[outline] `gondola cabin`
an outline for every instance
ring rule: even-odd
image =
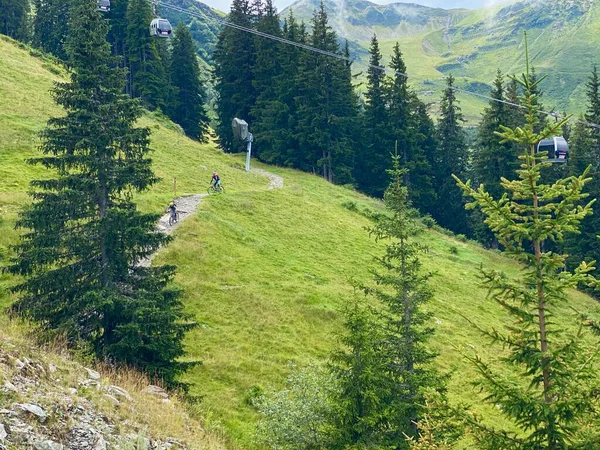
[[[110,10],[110,0],[98,0],[98,11],[105,12],[109,12]]]
[[[234,118],[232,122],[232,128],[235,138],[244,142],[248,140],[249,133],[248,130],[248,123],[242,119]]]
[[[569,154],[569,149],[568,144],[565,138],[561,136],[557,136],[550,138],[541,140],[537,146],[537,152],[547,152],[548,156],[548,160],[545,162],[558,163],[563,163],[567,161]]]
[[[166,19],[161,18],[157,18],[151,21],[150,28],[150,35],[156,37],[162,37],[166,38],[171,37],[172,32],[172,28],[170,22]]]

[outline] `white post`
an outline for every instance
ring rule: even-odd
[[[246,172],[250,172],[250,163],[252,146],[253,138],[252,132],[248,134],[247,147],[246,169],[245,167]]]

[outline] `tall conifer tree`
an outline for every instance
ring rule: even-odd
[[[591,165],[590,175],[593,179],[586,185],[586,190],[592,198],[600,199],[600,130],[578,122],[575,127],[569,142],[571,149],[568,166],[571,174],[575,175],[582,172]],[[576,267],[583,261],[600,261],[600,239],[598,239],[598,233],[600,229],[600,215],[596,213],[585,218],[582,222],[580,230],[581,234],[568,237],[565,244],[565,250],[569,254],[568,265],[572,268]],[[584,119],[588,122],[596,124],[600,123],[600,79],[595,65],[586,86],[588,103]],[[599,274],[597,269],[594,274]]]
[[[69,18],[69,10],[72,0],[34,0],[34,7],[36,11],[33,23],[33,44],[34,46],[63,60],[67,60],[67,55],[64,46],[67,37]]]
[[[31,5],[29,0],[0,0],[0,33],[21,41],[26,42],[30,39],[30,15]]]
[[[129,83],[129,90],[133,98],[140,98],[145,105],[150,108],[160,108],[165,109],[168,92],[167,78],[164,66],[159,54],[157,41],[149,33],[149,25],[154,17],[151,3],[146,0],[129,0],[126,16],[127,26],[126,44],[128,53]]]
[[[560,179],[552,184],[542,184],[542,173],[551,166],[543,160],[548,156],[536,154],[536,144],[542,139],[559,133],[565,121],[542,126],[539,122],[540,110],[535,93],[539,82],[532,80],[527,54],[527,71],[519,81],[525,92],[522,103],[527,109],[526,127],[512,129],[502,126],[499,139],[517,143],[524,147],[517,179],[501,181],[505,192],[497,201],[481,185],[476,191],[468,183],[457,182],[473,202],[468,206],[481,208],[488,224],[508,253],[521,262],[524,267],[517,276],[510,277],[495,270],[482,269],[482,276],[491,296],[509,314],[511,325],[505,330],[481,330],[494,342],[502,345],[508,354],[501,360],[519,372],[519,380],[510,379],[497,373],[490,364],[477,357],[471,358],[480,375],[479,386],[485,394],[486,401],[495,406],[502,415],[512,423],[511,430],[480,423],[476,418],[471,418],[471,425],[479,447],[483,449],[537,449],[596,448],[600,445],[598,392],[597,379],[592,363],[598,349],[586,348],[581,333],[569,332],[552,319],[557,309],[568,302],[569,290],[579,283],[598,284],[590,275],[594,266],[583,263],[572,272],[565,272],[566,256],[549,251],[543,242],[560,243],[567,233],[577,232],[583,219],[591,213],[591,202],[583,206],[576,206],[587,196],[582,191],[589,180],[587,170],[581,175]]]
[[[356,100],[353,90],[350,69],[344,61],[311,52],[303,52],[300,56],[297,83],[297,99],[298,111],[297,134],[300,147],[300,168],[306,171],[320,172],[326,180],[346,183],[350,181],[350,172],[345,161],[352,158],[353,119],[356,115]],[[313,47],[330,52],[341,54],[336,34],[330,26],[323,2],[321,2],[319,9],[313,13],[310,43]]]
[[[167,266],[144,268],[137,264],[168,240],[165,235],[154,231],[156,215],[139,213],[131,199],[133,192],[144,190],[156,182],[148,155],[150,130],[134,126],[142,112],[138,104],[122,93],[126,73],[118,67],[106,40],[107,22],[97,10],[97,0],[74,0],[69,26],[70,32],[66,47],[72,72],[70,81],[57,84],[54,90],[55,101],[65,109],[65,115],[51,119],[42,135],[42,156],[31,161],[53,171],[53,176],[33,182],[33,204],[22,213],[18,225],[26,230],[9,270],[24,277],[24,281],[14,289],[21,294],[13,309],[38,323],[42,329],[64,335],[72,342],[85,342],[99,358],[135,367],[171,384],[186,365],[176,361],[184,352],[182,340],[188,327],[178,291],[168,287],[175,268]]]
[[[436,355],[425,346],[434,330],[428,324],[431,314],[423,310],[423,305],[432,299],[432,292],[426,283],[430,276],[422,271],[419,254],[425,249],[413,239],[418,229],[413,217],[407,189],[402,183],[405,173],[400,167],[400,158],[395,155],[390,172],[391,182],[383,200],[390,215],[384,216],[370,232],[376,238],[388,241],[384,255],[376,260],[383,270],[373,272],[376,287],[364,287],[365,292],[375,297],[383,307],[377,319],[359,309],[351,310],[346,324],[347,332],[344,342],[348,347],[347,351],[337,354],[335,368],[341,387],[339,402],[342,408],[341,419],[345,448],[383,448],[404,449],[409,447],[405,437],[417,435],[417,422],[425,413],[425,391],[443,389],[443,381],[432,364]]]
[[[395,43],[389,68],[393,71],[392,77],[386,79],[386,102],[389,108],[389,128],[393,142],[397,142],[402,167],[407,169],[404,180],[407,187],[412,204],[423,212],[428,211],[436,201],[436,194],[433,188],[433,176],[432,167],[428,158],[428,152],[433,156],[434,147],[429,146],[427,141],[419,133],[422,117],[419,113],[420,102],[416,95],[409,90],[405,64],[402,55],[399,44]]]
[[[502,178],[511,178],[519,167],[518,156],[520,149],[511,142],[500,143],[494,133],[502,125],[509,126],[514,107],[502,102],[509,101],[505,90],[504,77],[499,70],[494,81],[491,96],[495,100],[490,100],[489,105],[484,111],[477,130],[477,135],[473,157],[473,177],[476,182],[484,184],[493,197],[498,198],[502,190],[499,183]],[[493,248],[497,247],[497,241],[489,229],[483,222],[482,217],[476,213],[473,218],[474,233],[478,240]]]
[[[257,35],[255,40],[256,60],[253,69],[253,83],[257,96],[256,102],[251,111],[254,125],[253,129],[256,140],[256,154],[261,155],[263,143],[266,155],[273,154],[273,149],[266,148],[273,145],[271,138],[273,130],[277,125],[273,120],[271,108],[278,95],[277,83],[281,81],[276,78],[281,75],[282,69],[281,65],[283,54],[282,44]],[[267,0],[261,15],[258,19],[257,30],[274,36],[281,36],[282,33],[278,13],[271,0]]]
[[[461,125],[464,121],[456,96],[454,88],[454,78],[451,74],[447,79],[447,87],[444,91],[441,103],[441,114],[437,129],[438,148],[436,153],[435,174],[435,187],[439,198],[443,200],[439,202],[432,215],[440,225],[457,233],[468,234],[467,216],[464,209],[464,202],[460,191],[452,180],[452,175],[464,176],[467,168],[468,152],[465,133]]]
[[[388,183],[387,176],[384,171],[390,168],[390,160],[389,156],[393,150],[388,126],[389,122],[389,113],[386,106],[385,89],[385,72],[382,67],[382,57],[377,38],[375,34],[371,40],[369,51],[370,55],[367,73],[367,83],[365,97],[363,135],[363,140],[359,154],[360,163],[357,167],[357,178],[361,190],[373,196],[382,197]]]
[[[245,32],[225,26],[219,35],[213,56],[214,66],[215,88],[217,95],[216,108],[219,119],[216,129],[221,146],[227,151],[236,151],[245,149],[245,145],[241,146],[239,142],[235,144],[231,125],[232,121],[235,117],[248,121],[251,125],[251,111],[256,101],[256,92],[253,82],[253,70],[255,58],[254,40]],[[249,0],[234,0],[231,9],[228,20],[234,24],[249,28],[254,26],[251,6]]]
[[[174,100],[170,107],[172,120],[181,125],[188,136],[202,141],[204,136],[208,129],[208,119],[204,104],[206,93],[200,78],[200,69],[193,40],[190,31],[184,23],[179,23],[176,28],[172,46],[170,80],[175,90]]]

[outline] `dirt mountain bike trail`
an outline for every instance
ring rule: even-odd
[[[170,236],[178,226],[186,219],[194,214],[202,201],[202,200],[210,194],[205,193],[201,194],[195,194],[179,197],[174,200],[179,215],[179,219],[174,225],[169,225],[170,212],[165,213],[158,221],[156,227],[157,230]],[[283,188],[284,181],[282,177],[262,169],[254,168],[251,172],[268,177],[269,183],[267,190],[279,189]],[[142,260],[137,264],[142,267],[149,267],[156,253],[150,257]]]

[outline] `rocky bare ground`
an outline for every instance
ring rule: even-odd
[[[98,372],[71,362],[65,366],[56,366],[39,355],[37,360],[23,355],[21,349],[0,336],[0,450],[26,449],[41,450],[139,450],[157,450],[194,448],[175,438],[153,439],[147,431],[147,426],[126,418],[135,416],[132,412],[137,408],[147,408],[151,402],[157,410],[169,408],[171,400],[168,393],[158,386],[149,385],[138,393],[137,401],[127,390],[113,384]]]

